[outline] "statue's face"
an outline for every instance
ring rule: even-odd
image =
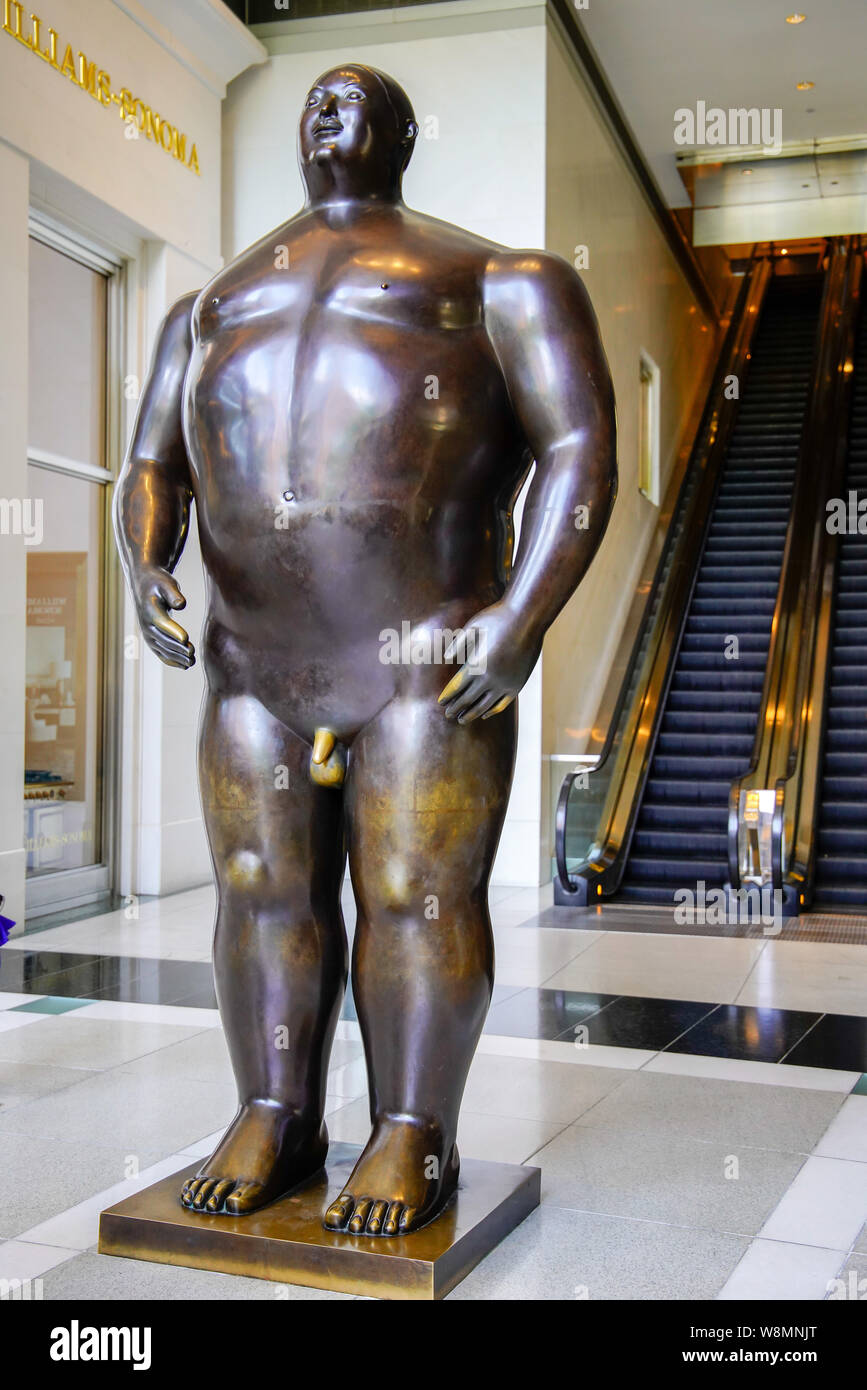
[[[396,125],[395,115],[380,84],[373,75],[363,69],[346,67],[335,69],[323,75],[309,91],[300,119],[299,143],[302,165],[328,160],[363,161],[375,151],[380,153],[400,142],[401,134]]]

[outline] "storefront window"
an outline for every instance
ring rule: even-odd
[[[29,455],[28,486],[32,533],[27,554],[27,603],[24,834],[28,878],[97,866],[103,859],[103,726],[106,466],[105,462],[107,277],[33,238],[31,245]]]

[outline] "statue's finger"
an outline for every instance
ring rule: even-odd
[[[445,707],[445,714],[447,718],[454,719],[478,700],[484,692],[484,685],[480,677],[473,677],[463,688],[460,694]]]
[[[492,711],[492,707],[499,700],[496,692],[487,691],[460,715],[458,722],[462,724],[472,722],[486,715],[488,711]]]
[[[148,640],[150,647],[161,659],[174,662],[188,666],[193,663],[195,656],[192,644],[188,642],[182,643],[161,633],[156,628],[152,628]]]
[[[467,674],[466,668],[462,667],[451,679],[444,688],[438,697],[438,703],[443,704],[457,695],[461,688]]]
[[[486,713],[482,717],[486,719],[504,711],[512,703],[515,698],[514,694],[510,694],[505,696],[501,699]]]
[[[151,621],[153,626],[166,636],[184,645],[189,645],[188,633],[166,613],[157,600],[153,600],[151,605],[152,609]]]

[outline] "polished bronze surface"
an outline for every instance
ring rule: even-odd
[[[195,652],[173,614],[185,604],[174,577],[194,501],[209,597],[201,650],[208,688],[199,740],[201,792],[219,899],[214,950],[218,998],[239,1091],[239,1112],[212,1156],[182,1190],[191,1212],[245,1215],[268,1203],[320,1168],[328,1148],[323,1112],[327,1065],[348,969],[340,890],[347,850],[359,916],[351,968],[368,1072],[373,1134],[349,1180],[323,1216],[348,1241],[359,1231],[392,1238],[429,1222],[450,1199],[460,1172],[455,1133],[465,1080],[490,1001],[494,960],[486,889],[509,795],[516,741],[515,697],[535,666],[545,632],[574,590],[602,539],[615,492],[614,406],[609,374],[588,296],[571,265],[546,252],[510,250],[405,207],[400,181],[418,131],[408,98],[391,78],[352,64],[322,75],[310,90],[300,121],[299,156],[308,196],[304,208],[170,310],[160,333],[116,500],[118,542],[145,639],[163,662],[186,669]],[[510,509],[534,459],[515,563]]]
[[[444,1296],[539,1204],[540,1168],[469,1160],[463,1162],[459,1189],[438,1218],[416,1231],[384,1241],[366,1234],[353,1236],[323,1228],[322,1213],[346,1186],[360,1151],[356,1146],[333,1144],[327,1168],[299,1190],[242,1219],[196,1214],[178,1204],[177,1195],[184,1171],[167,1177],[100,1214],[99,1247],[100,1253],[211,1270],[382,1298],[438,1299]]]

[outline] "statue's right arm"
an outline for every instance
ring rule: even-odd
[[[191,314],[197,295],[190,294],[177,301],[162,323],[114,501],[114,527],[126,580],[135,603],[142,634],[149,647],[164,663],[186,669],[195,662],[194,648],[185,630],[170,616],[170,611],[184,608],[186,601],[172,575],[188,534],[192,491],[189,465],[182,430],[182,390],[192,348]]]

